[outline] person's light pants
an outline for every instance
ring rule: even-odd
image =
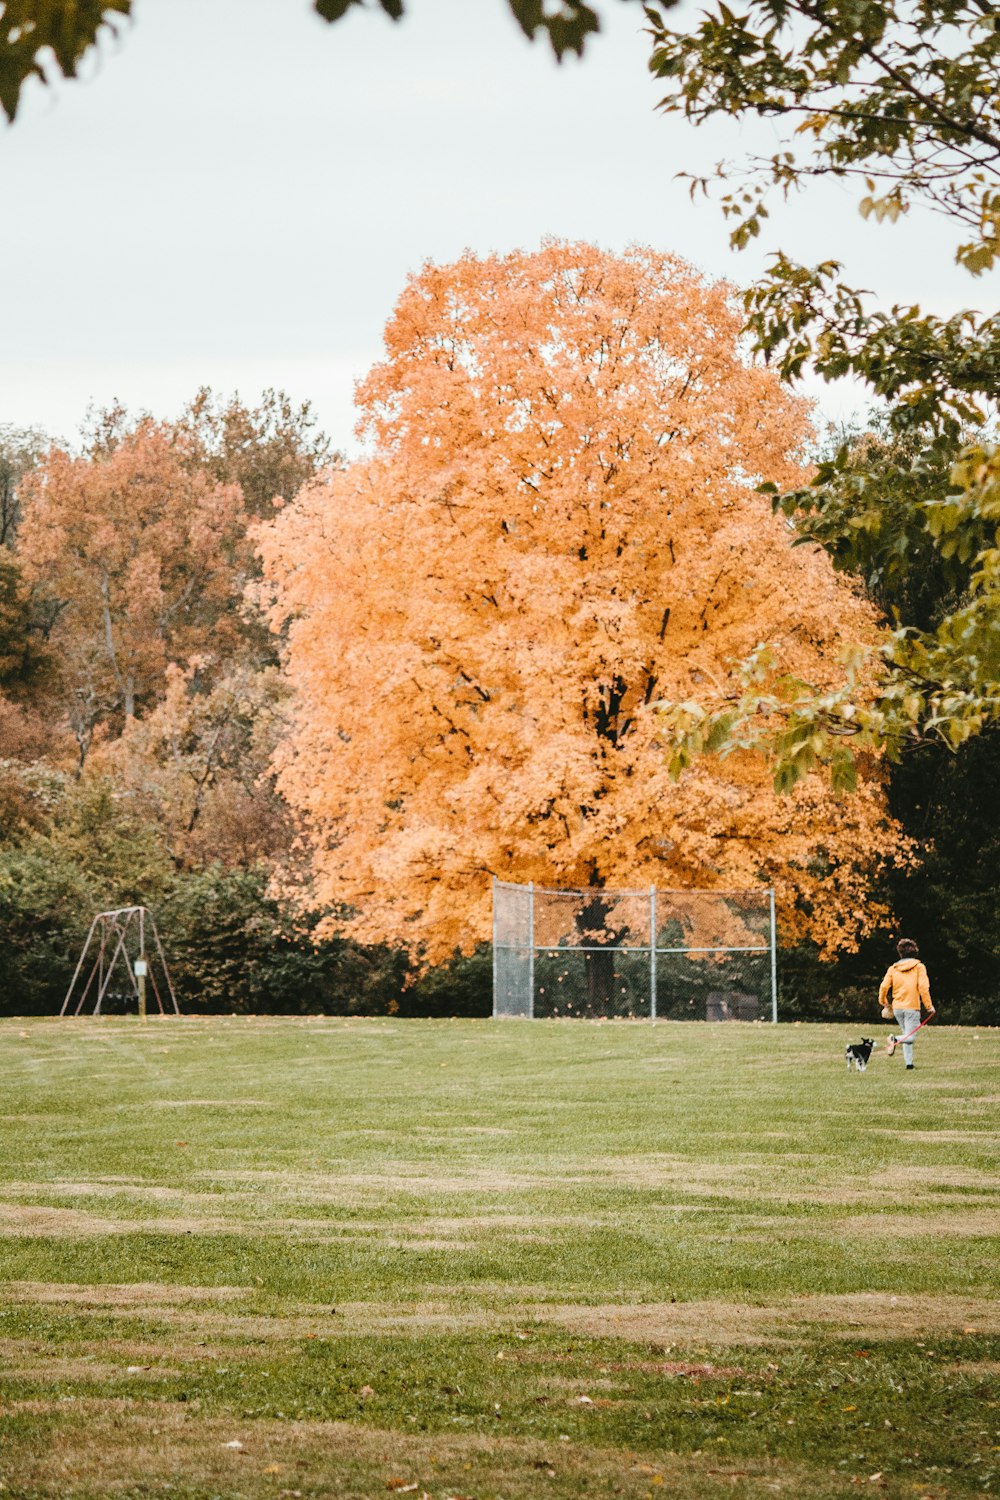
[[[913,1061],[913,1045],[912,1036],[920,1024],[920,1011],[898,1007],[894,1007],[893,1012],[896,1022],[902,1033],[903,1054],[905,1063],[909,1066]]]

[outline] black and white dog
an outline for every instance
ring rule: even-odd
[[[874,1039],[864,1037],[859,1044],[848,1044],[845,1048],[845,1055],[848,1072],[854,1066],[857,1071],[862,1072],[866,1070],[870,1056],[876,1044]]]

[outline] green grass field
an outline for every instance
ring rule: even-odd
[[[8,1497],[371,1497],[681,1496],[987,1495],[1000,1488],[1000,1154],[1000,1031],[926,1028],[913,1074],[877,1055],[864,1076],[846,1075],[842,1046],[857,1028],[236,1018],[157,1021],[4,1021],[0,1246],[0,1495]]]

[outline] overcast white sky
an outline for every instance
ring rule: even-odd
[[[761,268],[763,253],[732,254],[718,210],[690,202],[675,173],[710,169],[717,157],[746,145],[746,131],[694,128],[655,112],[658,88],[649,77],[641,5],[604,2],[608,24],[583,61],[556,66],[546,46],[526,43],[500,0],[407,0],[412,14],[397,26],[373,11],[357,11],[331,28],[312,15],[308,0],[136,0],[134,22],[119,43],[107,42],[85,81],[46,90],[32,84],[14,127],[0,133],[5,228],[0,256],[7,295],[0,352],[0,423],[35,424],[72,439],[90,401],[106,405],[113,397],[168,417],[203,383],[253,399],[267,384],[311,400],[336,443],[351,443],[353,383],[379,355],[382,327],[408,273],[428,258],[445,262],[469,247],[481,252],[536,246],[544,235],[588,239],[614,250],[636,240],[679,252],[709,273],[747,281]],[[995,286],[975,282],[951,265],[951,238],[930,216],[896,228],[863,224],[850,191],[835,185],[812,191],[775,217],[770,241],[803,259],[843,258],[856,283],[942,311],[995,298]],[[848,395],[825,398],[831,412],[855,403]],[[777,144],[766,128],[755,137],[766,150]],[[697,13],[690,0],[674,14]]]

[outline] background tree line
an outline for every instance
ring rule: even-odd
[[[115,408],[92,417],[76,454],[46,443],[41,433],[4,428],[0,434],[0,493],[4,531],[0,562],[0,994],[7,1014],[57,1010],[90,916],[101,907],[142,901],[155,907],[184,1006],[223,1011],[489,1013],[489,952],[439,965],[416,982],[404,949],[316,933],[328,911],[316,904],[296,837],[296,819],[276,790],[271,757],[288,730],[288,688],[280,670],[284,641],[269,630],[259,604],[254,525],[303,486],[331,484],[341,464],[308,409],[270,391],[255,408],[202,390],[176,421],[165,424]],[[919,934],[945,1008],[954,1018],[995,1020],[1000,956],[1000,878],[995,854],[1000,751],[993,736],[951,750],[932,742],[891,768],[890,809],[924,853],[919,868],[886,874],[870,895],[893,911],[897,924],[863,943],[858,953],[825,963],[807,941],[782,953],[782,1008],[786,1017],[870,1016],[872,992],[896,927]],[[863,573],[872,598],[889,617],[927,626],[952,606],[963,581],[929,554],[910,569]],[[843,436],[872,463],[894,463],[896,438],[877,428]]]

